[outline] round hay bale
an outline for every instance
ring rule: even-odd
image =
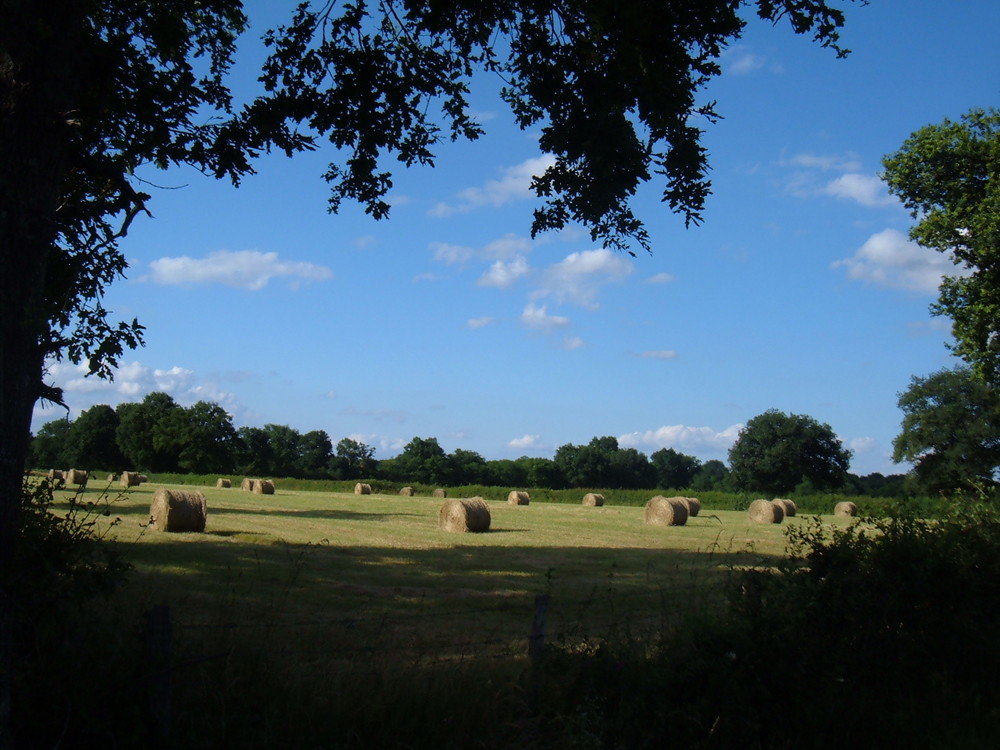
[[[599,507],[604,505],[604,497],[602,494],[594,493],[586,493],[582,500],[582,505],[589,507]]]
[[[771,501],[781,506],[785,517],[792,517],[796,516],[797,510],[796,504],[790,499],[777,498]]]
[[[507,500],[508,504],[515,505],[528,505],[530,501],[530,496],[528,492],[522,491],[511,491],[508,495]]]
[[[254,489],[255,480],[251,478],[244,478],[241,483],[241,490],[244,491],[252,492]]]
[[[408,486],[400,489],[399,492],[399,496],[405,496],[410,497],[414,496],[414,489]]]
[[[66,484],[75,484],[79,486],[86,486],[88,479],[88,473],[82,470],[70,469],[66,474]]]
[[[370,484],[362,483],[356,483],[354,490],[354,494],[359,495],[369,495],[373,492]]]
[[[126,471],[121,473],[120,484],[123,488],[128,488],[133,486],[137,486],[140,484],[139,473]]]
[[[139,474],[138,477],[139,483],[145,483],[149,481],[148,476],[144,474]]]
[[[651,525],[677,526],[686,524],[688,517],[687,507],[682,498],[674,497],[655,496],[646,503],[645,510],[645,523]]]
[[[110,484],[114,482],[118,479],[117,475],[114,473],[110,473],[107,477],[106,481]]]
[[[432,491],[432,497],[437,498],[447,498],[447,490],[440,488],[438,488]]]
[[[464,532],[481,533],[489,530],[491,519],[490,508],[486,501],[480,496],[469,498],[451,499],[443,503],[439,511],[439,528],[444,531],[451,532]]]
[[[748,515],[751,522],[756,523],[779,524],[783,521],[784,513],[781,505],[765,499],[756,499],[750,505],[748,509]]]
[[[834,515],[841,517],[855,517],[858,512],[858,507],[853,501],[841,501],[836,504],[834,510]]]
[[[253,481],[253,494],[273,495],[275,491],[275,486],[272,480],[257,479]]]
[[[230,479],[224,478],[218,478],[216,484],[216,488],[231,488],[232,484]]]
[[[701,504],[699,499],[690,497],[681,498],[687,506],[689,517],[697,517],[701,509]]]
[[[207,512],[205,497],[201,492],[174,490],[160,488],[155,491],[151,502],[149,528],[156,531],[171,532],[203,532],[206,524]]]

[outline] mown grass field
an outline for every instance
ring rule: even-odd
[[[705,509],[682,527],[644,526],[643,508],[608,505],[599,508],[536,502],[524,507],[491,502],[492,525],[488,534],[447,534],[436,527],[441,499],[280,490],[274,495],[256,495],[236,489],[197,488],[207,496],[208,520],[205,534],[175,534],[145,529],[152,494],[159,485],[145,484],[122,494],[110,487],[110,516],[100,521],[121,520],[109,531],[136,569],[125,591],[141,606],[168,603],[177,626],[191,629],[264,628],[308,656],[355,658],[359,647],[406,659],[526,653],[537,594],[549,594],[545,633],[550,640],[592,639],[627,630],[634,637],[652,636],[670,626],[678,615],[710,611],[719,604],[719,585],[732,567],[768,565],[785,550],[784,528],[803,519],[791,518],[781,525],[750,525],[744,512]],[[85,497],[98,498],[101,488],[92,484]]]

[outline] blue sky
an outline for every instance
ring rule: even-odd
[[[390,219],[375,223],[354,205],[328,216],[323,172],[330,154],[266,158],[239,190],[184,169],[150,174],[153,218],[137,220],[122,247],[130,263],[128,278],[113,285],[104,302],[119,319],[137,317],[147,328],[145,348],[126,354],[113,383],[83,377],[83,370],[67,362],[51,364],[50,380],[64,388],[71,418],[93,405],[141,400],[148,391],[167,391],[182,405],[209,399],[227,408],[237,426],[273,423],[360,440],[390,458],[414,437],[436,437],[447,452],[463,447],[491,459],[553,455],[557,447],[609,434],[648,454],[664,446],[704,459],[724,459],[743,424],[769,408],[807,415],[830,425],[854,455],[850,469],[857,474],[901,472],[889,456],[902,419],[896,399],[912,378],[958,363],[947,350],[949,322],[928,315],[941,274],[955,271],[947,260],[906,241],[911,219],[879,182],[880,159],[919,127],[1000,103],[1000,3],[993,1],[873,0],[869,7],[850,6],[843,41],[853,52],[845,61],[785,28],[754,21],[721,60],[725,73],[704,92],[726,119],[705,127],[714,183],[702,226],[688,229],[659,203],[657,185],[643,192],[635,205],[650,230],[654,253],[632,257],[599,248],[578,230],[530,239],[530,177],[545,166],[533,132],[518,131],[488,79],[472,102],[488,134],[478,142],[442,145],[436,168],[397,172]],[[283,19],[274,4],[247,3],[256,35]],[[33,427],[66,412],[38,406]]]

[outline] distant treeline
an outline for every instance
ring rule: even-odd
[[[648,455],[633,448],[622,448],[614,436],[595,437],[586,445],[566,444],[557,449],[553,458],[526,457],[490,461],[474,451],[459,449],[447,454],[435,438],[413,438],[395,458],[375,460],[373,447],[346,437],[334,445],[325,430],[302,433],[285,425],[234,428],[230,415],[217,404],[201,401],[189,407],[179,406],[168,394],[155,392],[136,403],[124,403],[115,408],[99,404],[83,412],[76,420],[55,420],[44,424],[33,438],[28,466],[37,469],[78,467],[114,471],[131,470],[154,474],[237,475],[340,481],[366,480],[448,487],[475,486],[549,489],[594,488],[626,490],[685,489],[696,491],[734,492],[730,469],[720,460],[703,461],[666,447]],[[876,498],[910,498],[915,492],[906,476],[874,473],[863,477],[846,473],[843,485],[833,491]],[[805,496],[815,491],[804,481],[796,493]]]

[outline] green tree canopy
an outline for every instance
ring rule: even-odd
[[[157,423],[154,433],[154,446],[157,450],[177,452],[179,467],[187,472],[199,474],[218,473],[231,473],[235,465],[237,442],[237,433],[232,424],[230,415],[220,406],[210,402],[200,401],[187,408],[180,408],[171,412]]]
[[[116,441],[116,434],[119,424],[118,416],[111,406],[100,404],[83,411],[73,423],[67,439],[67,449],[70,463],[79,468],[89,470],[97,469],[114,470],[122,468],[124,460]]]
[[[650,461],[656,473],[656,486],[662,488],[684,489],[690,487],[694,478],[702,467],[699,459],[678,452],[672,448],[662,448],[651,454]]]
[[[901,433],[894,439],[894,461],[912,461],[918,480],[925,490],[935,492],[975,491],[995,486],[1000,460],[1000,390],[975,376],[968,366],[941,370],[927,377],[913,377],[909,388],[899,396],[898,404],[904,415]]]
[[[368,478],[373,477],[377,463],[374,459],[374,448],[352,438],[343,438],[336,445],[336,462],[342,479],[355,479]]]
[[[884,178],[891,192],[899,197],[918,221],[910,232],[911,238],[921,245],[949,255],[955,262],[970,270],[972,274],[948,276],[942,282],[938,302],[931,307],[933,314],[951,317],[955,353],[971,365],[978,374],[1000,385],[1000,111],[977,109],[963,115],[959,121],[944,120],[941,124],[927,126],[913,133],[898,151],[883,158]]]
[[[146,395],[140,403],[122,403],[115,409],[119,419],[119,424],[116,434],[116,441],[126,461],[127,469],[155,472],[173,472],[179,469],[177,452],[158,450],[154,445],[154,433],[157,424],[173,411],[181,408],[168,393],[154,392]]]
[[[738,490],[767,492],[773,496],[789,493],[805,479],[816,489],[834,489],[842,485],[845,479],[851,455],[843,446],[830,427],[804,415],[786,414],[778,410],[769,410],[748,421],[729,452],[729,462],[732,481]]]
[[[72,430],[72,422],[68,418],[52,420],[43,424],[33,438],[30,465],[37,469],[64,469],[69,467],[70,461],[68,449],[69,436]]]

